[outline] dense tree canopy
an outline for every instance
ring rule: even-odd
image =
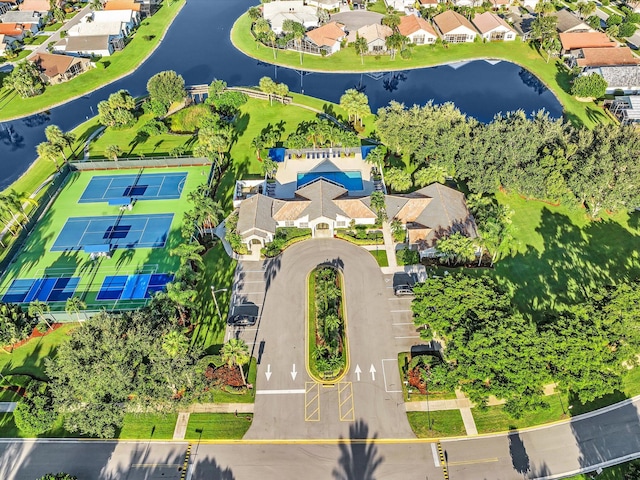
[[[14,91],[21,96],[25,98],[40,95],[44,90],[44,84],[36,68],[34,63],[25,60],[17,63],[12,71],[4,80],[2,85]]]
[[[571,90],[572,94],[578,97],[587,97],[600,98],[604,96],[608,85],[606,80],[601,75],[594,73],[591,74],[578,76],[574,81]]]
[[[172,70],[166,70],[158,73],[149,79],[147,85],[147,91],[149,92],[150,98],[164,105],[166,110],[174,102],[180,101],[184,99],[186,95],[185,89],[185,85],[183,77]]]
[[[102,101],[98,103],[98,118],[101,123],[106,126],[118,128],[122,128],[132,125],[135,121],[135,117],[134,112],[136,108],[135,99],[125,90],[121,90],[110,95],[108,100]]]

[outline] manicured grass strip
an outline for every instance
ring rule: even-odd
[[[423,412],[407,412],[408,421],[411,427],[418,438],[435,438],[451,436],[465,436],[466,432],[462,418],[459,410],[447,410],[443,411]],[[428,421],[429,417],[431,422],[431,429],[428,428]]]
[[[217,352],[223,342],[226,325],[226,320],[230,303],[233,286],[233,278],[237,262],[227,255],[221,243],[218,243],[205,254],[203,258],[205,266],[203,280],[198,283],[197,311],[199,315],[196,321],[196,325],[192,337],[192,345],[202,348],[208,353]],[[219,318],[212,295],[211,286],[216,290],[227,288],[227,292],[217,292],[216,297],[222,318]]]
[[[190,416],[185,438],[190,440],[207,439],[241,439],[245,434],[251,425],[253,414],[239,414],[236,416],[232,413],[218,413],[214,414],[208,413],[203,413],[199,414],[191,414]]]
[[[578,102],[570,93],[570,75],[559,61],[553,60],[546,64],[546,55],[542,56],[532,44],[518,40],[511,42],[470,43],[451,45],[447,48],[431,46],[417,46],[412,51],[412,58],[404,60],[398,56],[393,61],[388,54],[377,57],[366,56],[363,66],[353,47],[348,47],[328,57],[304,55],[302,67],[306,70],[356,72],[387,71],[419,68],[465,60],[486,58],[507,60],[522,66],[533,73],[554,92],[565,109],[565,113],[568,119],[575,123],[592,126],[598,123],[607,123],[611,121],[603,111],[592,102],[584,103]],[[256,44],[249,30],[251,22],[246,13],[237,20],[232,29],[231,35],[234,45],[246,54],[263,61],[300,69],[299,53],[292,51],[277,51],[277,60],[273,59],[272,49],[265,46],[256,49]]]
[[[39,379],[46,380],[47,378],[44,372],[44,366],[45,358],[51,358],[55,357],[58,345],[67,338],[69,332],[79,325],[76,323],[69,323],[42,337],[36,338],[17,348],[11,353],[7,353],[3,350],[0,350],[0,371],[3,375],[16,374],[26,374]]]
[[[598,474],[596,478],[599,480],[621,480],[625,479],[625,475],[629,470],[630,461],[622,464],[610,467],[603,469],[602,473]],[[584,474],[568,477],[564,480],[591,480],[595,477]]]
[[[9,92],[5,89],[1,91],[2,95],[0,99],[0,120],[6,120],[42,111],[69,100],[95,90],[104,85],[119,78],[135,69],[157,46],[166,30],[180,9],[184,4],[186,0],[177,0],[173,2],[164,2],[153,16],[142,21],[134,36],[123,51],[114,54],[99,61],[96,68],[83,74],[79,78],[58,85],[48,86],[43,94],[36,97],[24,99]],[[54,26],[44,28],[48,31],[57,30]],[[149,41],[144,38],[153,37]]]
[[[368,250],[371,254],[376,260],[380,267],[386,267],[389,265],[386,251],[384,250]]]
[[[56,22],[56,23],[49,25],[45,26],[43,30],[49,32],[54,32],[58,30],[63,25],[62,22]]]
[[[523,428],[561,420],[569,418],[563,412],[563,408],[566,413],[569,404],[564,398],[561,406],[559,395],[552,395],[546,398],[550,405],[550,409],[543,409],[523,415],[520,419],[514,419],[505,412],[502,405],[496,406],[490,406],[483,410],[476,408],[471,409],[479,433],[501,432],[516,428]]]
[[[127,413],[124,418],[124,423],[118,435],[118,439],[172,439],[178,415],[175,413],[164,414],[143,413],[135,414],[131,413]]]

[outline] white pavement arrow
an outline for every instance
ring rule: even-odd
[[[360,381],[360,375],[362,372],[362,371],[357,363],[355,370],[353,371],[355,372],[357,377],[357,381]]]
[[[269,365],[268,363],[267,370],[265,373],[265,374],[267,381],[269,381],[272,374],[271,369],[270,363]]]
[[[371,364],[370,370],[369,370],[372,376],[372,380],[375,381],[375,376],[376,370],[373,364]]]
[[[295,364],[293,364],[291,375],[293,380],[295,380],[297,373]]]

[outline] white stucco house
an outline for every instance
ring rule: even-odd
[[[434,17],[433,20],[443,40],[449,43],[458,43],[473,42],[478,34],[477,30],[474,27],[465,17],[451,10],[448,10]]]
[[[412,15],[406,15],[401,17],[400,18],[400,24],[398,28],[400,34],[409,38],[412,43],[417,45],[428,44],[433,44],[437,40],[438,36],[432,25],[425,19]]]
[[[307,33],[306,39],[316,46],[324,50],[326,53],[331,54],[335,53],[340,50],[342,41],[346,38],[347,34],[344,30],[344,25],[335,22],[331,22],[308,32]]]
[[[487,41],[512,41],[516,39],[516,32],[503,18],[491,12],[485,12],[475,16],[472,21],[482,38]]]
[[[294,0],[278,0],[262,4],[263,12],[263,16],[269,23],[273,32],[279,35],[283,32],[282,27],[285,20],[292,20],[303,25],[307,29],[317,27],[319,23],[318,16],[318,7],[307,5],[302,1]]]

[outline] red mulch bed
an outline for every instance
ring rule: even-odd
[[[233,387],[243,387],[244,385],[239,368],[235,367],[230,368],[226,365],[218,368],[211,366],[208,367],[205,372],[205,378],[215,385],[227,385]]]
[[[45,336],[55,330],[63,326],[63,323],[55,323],[51,324],[52,328],[43,333],[39,332],[35,327],[29,337],[23,340],[12,345],[3,347],[5,350],[10,349],[12,351],[21,346],[22,346],[31,340],[37,338]]]

